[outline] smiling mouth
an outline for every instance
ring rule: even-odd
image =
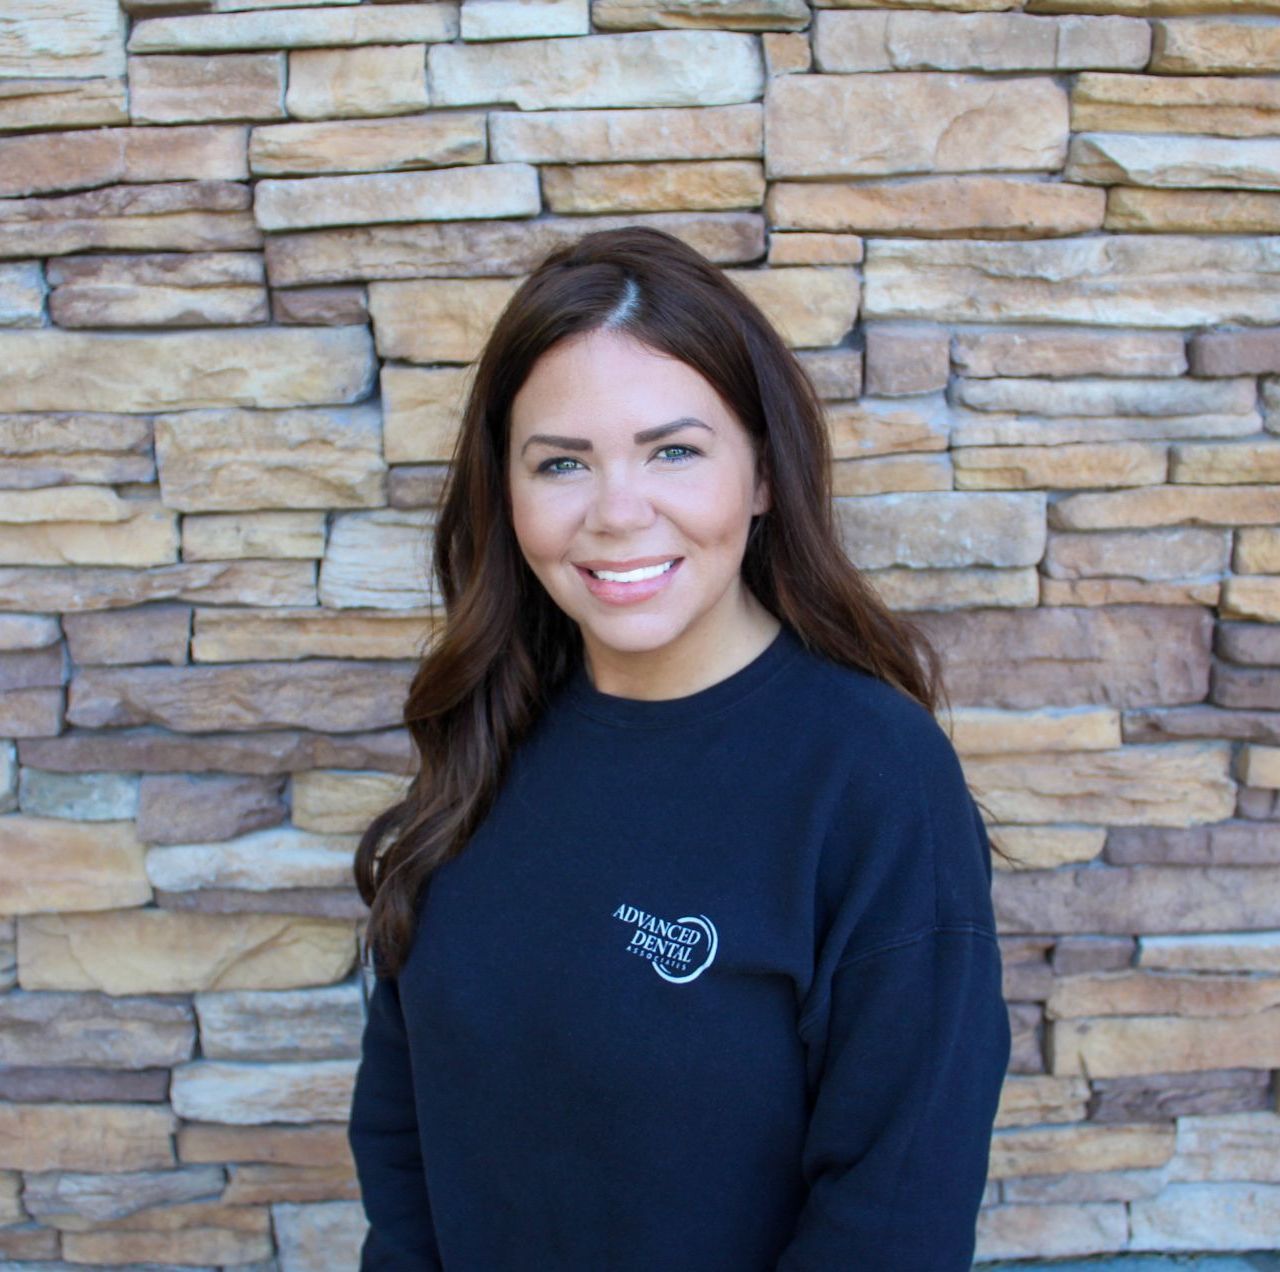
[[[594,577],[603,581],[626,583],[637,582],[656,577],[670,570],[680,558],[674,558],[662,564],[643,567],[628,571],[586,570]]]

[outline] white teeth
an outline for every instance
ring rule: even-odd
[[[615,572],[603,570],[589,570],[595,577],[608,581],[631,582],[656,577],[670,568],[675,563],[673,559],[663,564],[638,568],[634,570],[625,572]]]

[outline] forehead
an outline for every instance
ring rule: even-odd
[[[618,332],[598,331],[571,337],[558,343],[539,358],[512,403],[511,426],[513,437],[557,421],[572,424],[579,430],[608,430],[660,422],[684,414],[698,415],[712,423],[729,418],[729,410],[713,386],[693,367]]]

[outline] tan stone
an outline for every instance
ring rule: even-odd
[[[791,347],[815,347],[839,344],[856,320],[860,296],[858,276],[853,269],[834,267],[795,267],[784,269],[728,269],[726,273],[764,313]]]
[[[1083,1121],[1090,1092],[1087,1082],[1081,1078],[1046,1075],[1011,1075],[1005,1079],[1001,1090],[995,1125],[999,1128],[1029,1125]]]
[[[66,521],[121,522],[130,518],[134,510],[131,501],[122,498],[113,490],[88,485],[54,487],[14,491],[0,490],[0,522],[19,523],[27,522]]]
[[[797,357],[821,399],[830,402],[858,398],[862,390],[862,351],[852,348],[842,347],[837,349],[798,351]]]
[[[1183,1117],[1178,1120],[1176,1154],[1170,1165],[1170,1178],[1177,1181],[1207,1180],[1280,1182],[1280,1118],[1275,1111],[1260,1110],[1227,1114]]]
[[[899,231],[925,237],[953,237],[977,234],[996,239],[1036,237],[1076,233],[1101,227],[1106,201],[1105,192],[1085,186],[986,176],[926,176],[907,182],[880,183],[865,180],[852,184],[774,182],[765,200],[771,223],[782,227],[855,230],[866,233]]]
[[[852,458],[864,459],[872,456],[927,451],[946,451],[948,418],[939,395],[938,399],[924,399],[912,403],[864,398],[857,402],[836,402],[827,408],[826,415],[833,454],[837,459]],[[950,478],[949,457],[947,471]]]
[[[255,188],[255,215],[259,225],[268,230],[296,229],[330,225],[432,220],[466,220],[484,217],[533,216],[541,209],[537,170],[526,164],[493,164],[446,168],[430,171],[261,180]]]
[[[1002,490],[1096,488],[1159,485],[1166,477],[1166,448],[1158,444],[1137,442],[1083,443],[1078,445],[958,447],[950,452],[955,469],[955,487],[959,490],[997,489]]]
[[[212,663],[249,660],[269,655],[286,660],[313,656],[406,659],[418,654],[423,638],[433,630],[433,616],[428,610],[362,614],[314,607],[298,609],[276,608],[258,612],[232,611],[211,607],[195,609],[191,647],[191,661]]]
[[[1235,550],[1231,569],[1238,573],[1280,574],[1280,528],[1243,528],[1235,533]]]
[[[262,235],[251,217],[251,190],[236,182],[177,181],[168,184],[110,186],[80,194],[54,198],[0,200],[0,254],[7,256],[37,255],[48,256],[88,250],[133,249],[156,251],[168,249],[210,250],[260,247]]]
[[[458,6],[455,2],[355,5],[341,9],[305,8],[277,8],[251,12],[237,12],[146,18],[134,22],[127,47],[131,53],[269,49],[417,43],[452,40],[458,35]]]
[[[218,1201],[225,1182],[222,1172],[213,1167],[179,1168],[175,1169],[108,1174],[93,1172],[43,1172],[34,1176],[24,1190],[23,1203],[31,1216],[64,1232],[83,1232],[153,1207],[203,1200]]]
[[[359,1201],[333,1201],[321,1204],[299,1205],[283,1203],[272,1207],[274,1229],[283,1266],[299,1268],[321,1267],[331,1260],[346,1266],[358,1262],[368,1226],[364,1210]]]
[[[470,367],[439,367],[427,369],[385,365],[381,374],[383,425],[383,453],[388,464],[433,461],[447,461],[451,459],[466,394],[469,390],[472,372]]]
[[[272,320],[279,324],[302,325],[363,325],[368,321],[367,296],[364,288],[359,286],[324,287],[278,290],[272,294]]]
[[[1045,1008],[1050,1018],[1073,1018],[1093,1016],[1143,1016],[1218,1017],[1246,1016],[1280,1006],[1280,977],[1249,977],[1203,974],[1181,975],[1166,971],[1129,970],[1101,975],[1058,977]]]
[[[1126,1206],[1122,1203],[1038,1204],[1004,1204],[980,1208],[976,1223],[976,1257],[981,1261],[1011,1258],[1060,1258],[1110,1253],[1128,1249],[1128,1222]]]
[[[1085,133],[1072,136],[1064,178],[1073,181],[1111,185],[1184,188],[1189,187],[1215,188],[1232,187],[1259,190],[1280,190],[1280,143],[1268,138],[1212,138],[1134,134]]]
[[[63,1254],[75,1263],[140,1264],[162,1263],[193,1264],[248,1264],[270,1257],[274,1249],[270,1226],[270,1212],[264,1207],[226,1206],[216,1201],[161,1206],[136,1212],[87,1232],[63,1234]]]
[[[1064,91],[1048,77],[987,78],[962,74],[898,72],[885,74],[784,76],[771,80],[766,97],[767,171],[770,178],[925,173],[952,171],[1059,169],[1067,151],[1068,102]]]
[[[0,77],[23,76],[86,78],[122,75],[125,71],[123,45],[128,22],[114,0],[61,0],[57,5],[23,4],[8,6],[0,33]]]
[[[1136,1200],[1131,1206],[1132,1226],[1130,1249],[1139,1250],[1259,1250],[1272,1248],[1280,1216],[1280,1184],[1266,1183],[1170,1183],[1158,1196]]]
[[[58,818],[11,814],[5,818],[5,874],[0,880],[0,909],[9,914],[72,910],[77,911],[100,910],[141,905],[152,899],[143,864],[144,848],[136,835],[132,821],[82,822]]]
[[[358,1180],[351,1168],[344,1166],[284,1166],[246,1164],[230,1166],[222,1197],[227,1204],[266,1204],[284,1202],[320,1202],[340,1198],[360,1198]],[[323,1246],[326,1257],[335,1257],[335,1246],[330,1237]],[[277,1241],[281,1240],[279,1214],[275,1218]],[[312,1263],[323,1263],[323,1259],[315,1258]],[[358,1260],[358,1248],[351,1258]]]
[[[1253,972],[1280,973],[1280,932],[1265,931],[1164,936],[1144,936],[1139,939],[1139,964],[1145,968],[1193,972]]]
[[[259,253],[160,253],[144,255],[68,257],[49,263],[48,278],[53,287],[49,300],[50,315],[60,327],[221,326],[263,323],[268,316],[265,270]]]
[[[952,337],[951,355],[957,370],[967,377],[1116,375],[1129,377],[1178,376],[1187,371],[1187,354],[1181,333],[1096,331],[1059,327],[1016,330],[959,330]]]
[[[485,116],[479,112],[430,112],[403,118],[288,124],[254,128],[249,145],[249,163],[253,173],[267,176],[403,170],[429,167],[484,163],[485,155]]]
[[[285,57],[277,52],[202,56],[142,55],[129,59],[130,109],[133,122],[151,124],[240,120],[268,120],[285,118],[284,99],[286,76]]]
[[[165,505],[186,511],[215,511],[313,507],[318,508],[380,506],[384,501],[385,462],[381,455],[381,417],[376,405],[366,404],[346,410],[300,410],[273,412],[225,411],[191,411],[154,417],[157,464]]]
[[[122,77],[83,79],[7,78],[0,80],[0,132],[12,130],[67,128],[129,123],[126,79]]]
[[[379,352],[384,358],[400,358],[417,362],[445,362],[470,363],[477,358],[493,325],[519,285],[520,279],[479,278],[462,280],[438,279],[370,283],[369,305]]]
[[[1050,510],[1050,520],[1054,528],[1081,530],[1177,525],[1231,526],[1252,524],[1267,525],[1280,524],[1280,503],[1275,486],[1217,486],[1201,488],[1183,485],[1153,487],[1140,490],[1071,494],[1056,502]]]
[[[1256,576],[1241,578],[1229,578],[1225,580],[1221,611],[1223,617],[1270,623],[1280,622],[1280,576]]]
[[[19,917],[19,976],[24,989],[97,990],[110,994],[181,993],[213,989],[282,989],[331,983],[348,974],[356,950],[351,922],[265,914],[223,915],[180,913],[151,908],[93,914],[33,915]]]
[[[362,832],[372,818],[403,797],[408,789],[405,776],[374,771],[354,772],[334,770],[314,770],[295,774],[292,781],[292,822],[296,827],[322,834],[346,834]]]
[[[339,608],[361,607],[411,609],[441,604],[436,578],[423,565],[431,559],[432,512],[389,508],[366,512],[343,513],[335,516],[320,574],[318,594],[322,603]],[[389,701],[381,692],[388,675],[382,672],[369,691],[376,694],[376,715],[370,714],[362,727],[388,726]]]
[[[179,1156],[183,1162],[238,1163],[327,1168],[342,1167],[350,1170],[353,1164],[344,1123],[297,1126],[193,1124],[181,1125],[176,1136]]]
[[[1085,72],[1076,77],[1071,95],[1071,125],[1073,132],[1186,133],[1238,137],[1275,135],[1280,114],[1280,84],[1270,79],[1205,76],[1140,75]]]
[[[588,0],[505,0],[464,0],[461,13],[461,35],[464,40],[491,40],[588,34],[592,25]]]
[[[151,848],[146,854],[145,873],[152,887],[169,892],[191,891],[202,888],[233,888],[254,891],[268,891],[308,887],[333,888],[351,885],[354,836],[319,836],[290,825],[255,830],[231,839],[211,843],[171,844]]]
[[[157,500],[130,500],[131,513],[126,520],[107,522],[93,520],[77,521],[35,522],[20,526],[7,525],[0,541],[0,565],[93,565],[141,568],[166,565],[178,561],[178,527],[176,514]]]
[[[1178,235],[1133,235],[1003,243],[869,239],[866,244],[864,317],[927,317],[934,321],[1018,322],[1063,321],[1115,326],[1181,327],[1232,322],[1252,323],[1280,321],[1280,288],[1273,284],[1277,267],[1269,239],[1241,237],[1217,240]]]
[[[405,690],[406,667],[336,660],[313,659],[286,665],[268,662],[202,667],[162,667],[91,668],[80,671],[72,683],[67,715],[72,722],[92,727],[155,723],[184,732],[287,727],[345,730],[391,726],[400,716],[395,696]],[[388,562],[386,579],[365,585],[390,587],[397,579],[396,562]],[[368,515],[385,522],[390,516],[382,510]],[[409,514],[394,514],[401,523],[413,520]],[[341,547],[330,542],[330,553]]]
[[[761,36],[767,72],[770,76],[782,74],[801,73],[810,71],[812,63],[812,53],[810,39],[807,33],[795,32],[778,33],[769,32]]]
[[[70,1170],[105,1172],[158,1169],[175,1165],[170,1139],[178,1120],[166,1105],[51,1102],[26,1104],[5,1101],[0,1106],[0,1167],[31,1172]]]
[[[891,396],[933,392],[946,388],[950,373],[949,332],[944,328],[929,324],[891,324],[873,323],[865,325],[865,391],[870,394]]]
[[[946,455],[902,454],[881,457],[836,460],[832,467],[833,495],[840,496],[881,494],[899,491],[948,491],[952,489],[952,470]],[[992,571],[982,571],[988,586],[1000,582],[991,577]],[[881,571],[881,577],[894,573]]]
[[[404,114],[424,109],[428,102],[424,45],[398,44],[299,50],[289,53],[289,78],[286,102],[288,114],[296,119],[316,119]]]
[[[0,567],[0,605],[21,610],[47,610],[73,613],[171,599],[196,600],[210,604],[287,606],[315,604],[314,565],[308,561],[184,562],[141,571],[106,567]],[[61,690],[55,696],[61,706]]]
[[[1008,863],[998,856],[992,860],[996,870],[1047,870],[1066,865],[1085,863],[1097,859],[1104,847],[1105,829],[1098,827],[1037,826],[988,826],[991,843],[1010,855]]]
[[[1165,74],[1228,74],[1273,72],[1280,58],[1280,30],[1271,24],[1256,22],[1235,22],[1218,17],[1195,17],[1174,22],[1158,21],[1153,23],[1153,44],[1149,71]]]
[[[550,211],[560,213],[584,213],[680,210],[711,210],[758,207],[764,198],[765,185],[761,163],[750,160],[717,160],[701,162],[548,166],[541,169],[543,193]]]
[[[348,1116],[356,1065],[355,1060],[343,1059],[288,1063],[277,1062],[269,1065],[223,1061],[196,1061],[174,1068],[171,1090],[174,1111],[189,1120],[238,1124],[285,1122],[340,1121]]]
[[[265,558],[317,559],[323,555],[325,534],[323,510],[311,512],[260,512],[212,514],[189,513],[182,518],[182,560],[189,561]]]
[[[763,155],[763,109],[757,102],[722,106],[636,110],[600,110],[497,111],[489,115],[491,158],[496,162],[522,161],[534,163],[603,162],[744,158]]]
[[[1113,187],[1107,191],[1107,211],[1104,229],[1175,233],[1264,234],[1280,231],[1280,195],[1242,191],[1183,191],[1148,189],[1133,187]]]
[[[131,182],[241,180],[248,176],[246,153],[247,129],[237,125],[198,125],[154,128],[104,128],[24,135],[0,139],[0,196],[11,197],[80,189],[120,181]]]
[[[226,406],[271,407],[350,402],[364,397],[372,387],[375,364],[370,334],[362,328],[296,328],[224,330],[154,334],[61,332],[50,330],[0,333],[0,410],[32,411],[87,410],[149,411]]]
[[[997,1131],[992,1138],[989,1178],[1003,1179],[1017,1176],[1059,1174],[1080,1171],[1117,1170],[1162,1166],[1173,1156],[1176,1133],[1171,1125],[1133,1125],[1097,1126],[1081,1125],[1021,1128]]]
[[[939,611],[965,609],[977,606],[996,607],[1029,607],[1037,604],[1037,585],[1034,569],[908,569],[866,570],[865,577],[889,609],[914,612],[929,610]]]
[[[759,46],[753,35],[720,31],[647,31],[595,36],[476,44],[441,44],[428,50],[428,74],[434,104],[448,106],[509,101],[521,110],[589,107],[712,106],[759,99],[765,76]]]
[[[1119,747],[1122,742],[1119,713],[1114,707],[1049,708],[1033,711],[1012,711],[982,707],[962,707],[945,714],[954,727],[953,744],[962,755],[998,754],[1024,752],[1103,750]]]
[[[591,16],[596,29],[614,31],[665,28],[704,28],[752,31],[801,29],[810,23],[809,5],[803,0],[594,0]]]
[[[1202,437],[1240,437],[1256,433],[1261,422],[1256,411],[1227,414],[1125,416],[1020,415],[970,411],[956,406],[952,411],[952,444],[956,446],[970,445],[1067,445],[1094,442],[1150,441]]]
[[[770,233],[767,262],[768,266],[811,265],[847,265],[860,263],[863,255],[861,239],[855,235],[836,233]]]
[[[1189,343],[1189,358],[1192,374],[1200,376],[1224,376],[1266,373],[1280,371],[1280,328],[1255,328],[1248,330],[1232,330],[1196,333]]]
[[[838,72],[871,72],[893,70],[979,70],[1000,71],[1097,68],[1143,69],[1149,57],[1150,33],[1146,23],[1122,17],[1038,17],[1023,13],[927,13],[889,9],[868,9],[851,12],[818,11],[814,23],[815,54],[820,70]]]
[[[1104,416],[1125,415],[1180,415],[1192,412],[1245,414],[1256,404],[1256,384],[1252,376],[1203,380],[1156,377],[1148,379],[1109,377],[959,379],[954,386],[954,399],[965,406],[980,410],[1027,412],[1044,415]]]
[[[1267,483],[1280,484],[1280,439],[1266,441],[1218,443],[1179,443],[1170,447],[1169,481],[1195,484],[1229,485],[1240,483]]]
[[[1279,8],[1275,0],[1028,0],[1027,9],[1033,12],[1055,12],[1059,11],[1128,13],[1137,16],[1171,16],[1182,17],[1204,13],[1208,9],[1218,12],[1264,13]]]
[[[266,246],[267,271],[273,287],[358,280],[517,275],[531,271],[551,248],[576,241],[590,230],[649,224],[675,235],[718,264],[757,260],[764,254],[764,221],[757,213],[731,212],[727,213],[658,213],[603,217],[550,217],[533,220],[368,226],[271,237]]]
[[[1161,529],[1050,533],[1043,571],[1052,578],[1083,578],[1121,575],[1150,580],[1167,580],[1225,573],[1228,568],[1231,546],[1230,531],[1175,527]]]

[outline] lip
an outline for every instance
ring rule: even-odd
[[[670,568],[655,577],[631,583],[626,583],[600,579],[590,572],[593,568],[612,569],[617,567],[602,565],[587,566],[575,563],[575,567],[586,588],[598,600],[611,606],[625,606],[649,600],[657,596],[668,588],[683,563],[683,557],[655,557],[638,564],[662,564],[668,561],[674,562]],[[627,568],[639,568],[636,563]]]
[[[656,565],[679,559],[677,554],[658,555],[631,559],[624,561],[608,561],[601,559],[574,562],[578,567],[594,570],[607,570],[615,572],[622,572],[648,566]]]

